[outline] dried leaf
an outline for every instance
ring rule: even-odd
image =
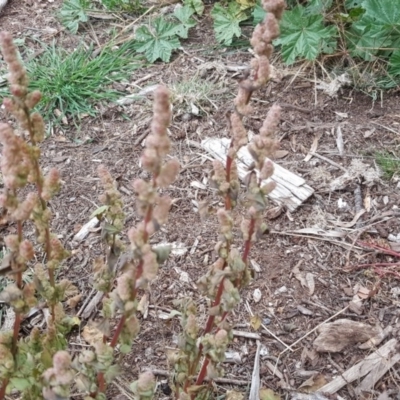
[[[276,219],[277,218],[281,215],[283,211],[283,207],[281,206],[277,206],[272,208],[271,208],[266,211],[266,218],[270,220]]]
[[[259,394],[260,400],[281,400],[281,397],[270,389],[266,389],[262,388],[261,390],[260,388]]]
[[[288,151],[284,150],[277,150],[274,155],[275,160],[276,159],[280,159],[286,157],[289,153]]]
[[[324,376],[321,374],[316,374],[308,379],[304,382],[302,383],[298,389],[301,392],[310,394],[315,392],[326,384],[326,380]]]
[[[226,392],[226,400],[244,400],[244,395],[242,393],[232,390],[230,390]]]
[[[146,293],[145,293],[140,300],[137,309],[143,316],[146,320],[148,314],[149,302],[148,294]]]
[[[298,312],[299,310],[301,314],[310,316],[313,315],[313,312],[307,308],[303,306],[299,305],[297,306]]]
[[[103,339],[103,334],[99,328],[97,327],[92,323],[88,323],[84,328],[81,334],[81,335],[85,341],[89,344],[93,346],[93,345],[102,341]]]
[[[307,283],[304,272],[300,271],[300,269],[299,268],[303,261],[304,260],[300,260],[300,262],[293,268],[292,272],[297,280],[299,280],[299,281],[303,287],[307,287]]]
[[[258,331],[260,328],[262,322],[261,318],[257,315],[253,315],[250,319],[250,326],[251,326],[253,330]]]
[[[175,271],[177,272],[179,276],[179,280],[182,282],[186,283],[190,283],[190,281],[189,274],[187,272],[183,271],[179,268],[178,267],[174,267]]]
[[[315,285],[314,276],[312,273],[308,273],[305,275],[305,279],[307,287],[308,287],[310,296],[312,296],[313,295],[315,290]]]
[[[261,300],[262,294],[260,290],[261,289],[256,288],[253,293],[253,300],[257,303]]]
[[[76,308],[77,305],[80,301],[82,297],[82,294],[78,294],[72,297],[67,300],[67,305],[72,309]]]
[[[309,152],[305,158],[304,159],[305,162],[308,162],[312,157],[312,153],[314,153],[317,151],[318,147],[318,143],[321,136],[321,133],[315,136]]]

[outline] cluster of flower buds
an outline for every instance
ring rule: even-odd
[[[71,385],[74,380],[74,373],[71,367],[71,356],[65,351],[59,351],[53,355],[53,367],[46,370],[43,375],[43,379],[45,383],[45,387],[43,389],[43,398],[46,400],[66,400],[70,398],[70,391]]]
[[[154,394],[156,385],[155,377],[151,371],[145,371],[139,375],[138,381],[133,382],[130,386],[130,388],[135,395],[137,399],[144,400],[151,400],[154,398]]]

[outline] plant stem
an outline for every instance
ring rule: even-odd
[[[5,398],[6,390],[9,380],[10,379],[6,378],[2,381],[2,386],[0,388],[0,400],[3,400]]]
[[[255,225],[256,221],[253,217],[250,221],[250,225],[248,234],[248,238],[245,242],[243,255],[242,257],[242,261],[247,264],[247,260],[251,249],[252,237],[254,233]]]

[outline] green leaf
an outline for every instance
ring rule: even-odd
[[[376,24],[384,25],[386,28],[390,27],[394,29],[397,27],[397,33],[400,33],[400,3],[396,0],[363,0],[362,6],[366,11],[366,15],[370,16],[374,19]]]
[[[376,55],[381,54],[389,55],[391,49],[400,47],[400,8],[396,1],[388,0],[364,0],[361,5],[362,9],[365,11],[360,18],[353,23],[351,27],[346,33],[347,44],[352,56],[357,56],[361,57],[365,60],[373,60]]]
[[[322,53],[329,53],[336,48],[336,43],[335,39],[337,32],[337,28],[333,26],[324,27],[323,15],[307,15],[304,7],[300,6],[296,6],[293,10],[284,12],[281,24],[281,36],[273,42],[277,45],[282,45],[282,57],[286,64],[292,64],[298,58],[304,58],[310,60],[314,60]]]
[[[188,30],[196,25],[196,21],[192,18],[191,19],[192,14],[193,16],[194,10],[188,6],[183,6],[185,7],[180,7],[175,10],[174,15],[179,21],[180,23],[176,28],[176,32],[180,37],[184,38],[188,38]]]
[[[172,51],[180,47],[180,43],[178,37],[176,36],[177,24],[167,21],[163,17],[157,17],[151,27],[143,26],[137,29],[136,34],[136,42],[134,46],[137,52],[144,53],[149,62],[154,63],[158,58],[165,62],[169,61],[172,55]]]
[[[247,15],[242,11],[237,3],[231,2],[228,6],[228,8],[224,8],[220,3],[215,4],[211,12],[211,16],[213,17],[214,21],[214,28],[216,36],[217,41],[227,46],[231,44],[234,37],[240,37],[241,33],[241,29],[239,23],[247,19]]]
[[[107,368],[104,375],[106,383],[111,383],[121,372],[121,370],[119,366],[115,364],[116,365],[111,365],[111,366]],[[121,352],[122,354],[122,351]]]
[[[11,384],[13,388],[17,389],[19,391],[23,391],[27,389],[32,386],[32,384],[28,379],[20,378],[10,378],[10,384]]]
[[[326,14],[331,7],[333,2],[333,0],[309,0],[309,1],[306,8],[306,13],[309,15],[313,15]]]
[[[256,25],[264,20],[266,13],[262,6],[261,5],[261,0],[258,0],[252,12],[253,20],[254,25]]]
[[[187,6],[191,7],[196,14],[201,15],[203,14],[204,10],[204,5],[202,1],[203,0],[185,0],[184,2],[185,6]]]
[[[157,263],[160,264],[164,263],[166,261],[170,254],[172,247],[171,245],[158,245],[160,246],[153,247],[153,250],[156,255],[157,259]]]
[[[103,227],[105,233],[112,235],[116,235],[116,234],[120,233],[121,230],[115,227],[116,226],[110,223],[105,223]]]
[[[100,217],[97,219],[101,219],[102,215],[108,210],[109,206],[107,205],[103,205],[98,208],[91,214],[90,219],[94,218],[95,217]]]
[[[86,9],[88,8],[88,2],[85,0],[65,0],[59,13],[59,17],[63,25],[69,30],[73,33],[76,34],[79,28],[79,24],[88,21],[88,17],[86,13]]]
[[[346,0],[345,2],[345,6],[346,10],[349,10],[354,8],[358,8],[360,7],[363,0]]]
[[[389,74],[397,76],[397,75],[400,76],[400,50],[394,51],[390,58],[389,63],[390,63],[389,70]]]

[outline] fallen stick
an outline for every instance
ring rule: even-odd
[[[260,396],[259,392],[260,390],[260,357],[261,345],[260,341],[257,341],[257,348],[255,357],[254,362],[253,373],[252,371],[251,385],[249,397],[249,400],[259,400]]]
[[[397,339],[391,339],[391,340],[361,361],[333,380],[319,389],[319,392],[325,394],[334,394],[343,387],[348,384],[359,379],[367,374],[367,376],[359,386],[355,390],[358,395],[362,391],[371,390],[376,383],[394,364],[400,360],[400,355],[396,351],[396,347],[398,343]]]
[[[250,382],[247,380],[241,380],[234,378],[216,378],[211,381],[221,384],[231,384],[237,386],[245,386],[249,385]],[[169,371],[158,369],[152,369],[151,371],[154,375],[158,376],[169,377],[170,375]],[[205,378],[206,381],[209,381],[209,378]]]

